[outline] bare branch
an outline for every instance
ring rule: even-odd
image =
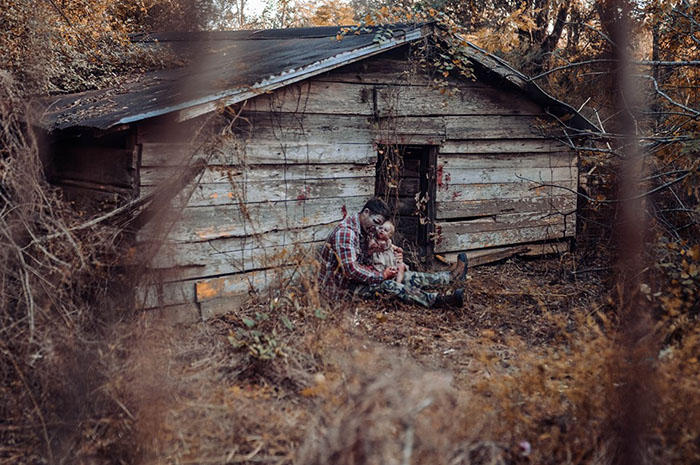
[[[602,37],[605,41],[609,42],[610,44],[614,46],[615,44],[613,40],[607,35],[601,31],[595,28],[584,22],[567,22],[566,25],[578,25],[583,26],[588,29]]]
[[[647,66],[652,66],[675,67],[689,67],[700,66],[700,60],[669,61],[647,60],[633,61],[632,64]]]
[[[614,62],[617,60],[609,59],[594,59],[578,62],[572,62],[565,65],[559,66],[534,76],[531,77],[527,80],[533,81],[541,78],[553,73],[577,67],[598,63],[605,63]]]
[[[700,23],[697,21],[692,17],[678,8],[678,6],[675,6],[672,10],[672,12],[684,17],[685,18],[689,21],[691,25],[696,26],[699,30],[700,28]],[[689,7],[688,3],[684,1],[682,3]],[[691,38],[695,39],[697,42],[697,39],[690,34]]]
[[[687,172],[686,174],[641,194],[623,199],[602,200],[596,199],[570,188],[548,183],[526,178],[521,176],[516,176],[520,179],[537,184],[536,186],[531,188],[530,190],[536,189],[542,187],[549,187],[562,189],[575,194],[593,203],[608,204],[613,204],[620,203],[632,200],[637,200],[645,197],[667,188],[681,181],[689,176],[692,172]]]
[[[656,92],[670,103],[675,106],[679,107],[696,117],[700,116],[700,112],[693,109],[674,100],[664,92],[660,89],[657,80],[653,76],[645,75],[636,75],[637,77],[641,77],[652,81],[654,88]]]
[[[573,68],[594,64],[618,63],[618,59],[610,59],[601,58],[597,59],[594,59],[568,63],[568,64],[556,67],[534,76],[528,78],[528,81],[533,81],[541,78],[553,73]],[[634,65],[649,66],[678,67],[693,67],[697,66],[700,67],[700,60],[670,61],[638,60],[640,61],[631,61],[630,64]]]
[[[70,27],[74,27],[73,26],[71,22],[59,6],[52,0],[44,0],[48,3],[54,8]]]

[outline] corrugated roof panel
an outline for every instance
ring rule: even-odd
[[[353,51],[375,46],[373,32],[347,35],[337,41],[338,27],[322,27],[278,30],[187,33],[168,33],[133,37],[135,41],[170,45],[179,56],[191,58],[190,63],[184,68],[151,72],[135,76],[118,87],[64,96],[54,99],[42,119],[42,124],[51,130],[72,127],[90,127],[105,129],[121,123],[143,119],[201,104],[209,98],[246,91],[274,78]],[[420,30],[420,25],[407,26],[397,25],[390,27],[398,37],[406,31]]]

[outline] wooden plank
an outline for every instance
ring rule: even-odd
[[[251,292],[262,292],[272,287],[278,286],[288,278],[294,268],[280,268],[269,270],[261,270],[252,272],[202,280],[197,280],[195,286],[195,300],[200,303],[223,298],[233,298],[245,296]]]
[[[251,297],[247,294],[243,294],[214,299],[198,303],[201,310],[201,317],[204,322],[212,318],[234,312],[242,307]]]
[[[158,256],[152,262],[152,268],[163,282],[169,282],[193,279],[200,279],[233,274],[262,269],[273,268],[302,263],[308,263],[315,258],[317,251],[326,240],[316,242],[291,244],[286,246],[266,247],[254,247],[243,250],[213,253],[208,256],[198,255],[200,256],[184,255],[180,252],[177,257]],[[155,268],[167,261],[184,262],[196,262],[191,264],[169,267]]]
[[[199,206],[230,205],[240,203],[255,203],[291,200],[296,201],[325,198],[340,198],[358,196],[370,197],[374,194],[375,181],[374,177],[358,178],[322,179],[294,180],[283,182],[276,181],[244,182],[236,180],[229,183],[199,184],[192,188],[185,188],[183,193],[175,198],[174,205]],[[156,189],[156,186],[145,186],[141,191],[141,195],[146,195]]]
[[[519,212],[515,213],[507,213],[464,220],[438,223],[442,227],[443,233],[455,232],[458,233],[469,233],[486,232],[548,225],[563,224],[566,215],[567,223],[575,222],[575,215],[566,213],[567,215],[557,213],[543,212]]]
[[[371,130],[373,137],[378,140],[387,139],[399,135],[418,135],[431,136],[437,140],[444,140],[446,136],[445,129],[445,116],[397,116],[378,118],[372,123]]]
[[[436,192],[436,201],[441,202],[470,201],[479,200],[517,198],[572,196],[577,195],[566,189],[576,190],[577,183],[575,179],[548,182],[549,186],[542,186],[541,183],[524,181],[505,183],[490,183],[456,184],[443,182]]]
[[[565,195],[554,197],[545,196],[535,197],[525,197],[510,199],[494,199],[448,202],[436,202],[436,219],[452,219],[488,215],[494,215],[518,212],[557,212],[568,213],[576,210],[576,195]]]
[[[475,87],[461,84],[456,95],[442,94],[437,87],[413,86],[388,86],[377,90],[377,108],[379,116],[390,115],[398,116],[453,115],[543,115],[542,108],[519,92],[491,87]]]
[[[181,166],[186,164],[194,158],[201,158],[213,165],[270,164],[291,163],[346,163],[367,164],[376,162],[376,153],[372,146],[371,141],[364,143],[329,143],[284,142],[272,140],[255,139],[250,141],[240,140],[232,140],[213,151],[185,143],[181,144],[145,143],[142,148],[142,167],[169,166]]]
[[[338,222],[347,214],[357,213],[368,199],[367,196],[338,199],[316,199],[301,201],[275,202],[246,205],[242,207],[238,205],[205,207],[190,207],[182,209],[167,236],[168,240],[175,242],[196,242],[231,237],[244,237],[262,233]],[[147,225],[140,232],[137,238],[141,241],[148,241],[150,237],[157,237],[157,222],[153,226]]]
[[[269,108],[249,112],[246,104],[246,111],[242,111],[232,128],[233,135],[242,140],[260,139],[265,140],[280,140],[297,143],[314,141],[319,142],[338,142],[342,143],[357,142],[359,137],[369,138],[371,126],[370,118],[349,113],[336,114],[288,113],[270,112]],[[163,143],[178,143],[191,144],[197,131],[202,123],[189,124],[190,120],[180,123],[169,121],[150,123],[140,123],[138,144]],[[222,121],[213,119],[208,125],[215,130],[220,129]]]
[[[363,60],[317,76],[314,80],[325,82],[346,82],[353,83],[415,85],[429,85],[431,81],[429,74],[416,63],[407,59],[378,57]]]
[[[575,167],[577,163],[576,153],[571,151],[566,151],[562,152],[528,153],[513,154],[509,153],[477,154],[451,154],[439,153],[437,162],[438,166],[448,167],[451,169],[462,169],[505,168],[515,169],[528,168],[544,168]]]
[[[328,164],[333,163],[371,164],[376,162],[377,155],[369,136],[361,143],[362,137],[357,134],[356,143],[319,142],[314,139],[310,142],[300,142],[254,139],[249,141],[233,139],[214,150],[210,150],[185,143],[145,143],[142,147],[142,167],[184,166],[196,158],[202,158],[210,165],[222,165],[312,163]]]
[[[288,142],[322,142],[347,143],[370,139],[371,130],[374,125],[372,118],[351,114],[280,113],[265,111],[246,111],[241,113],[235,131],[244,140],[282,140]]]
[[[55,183],[64,180],[76,180],[128,188],[133,187],[133,150],[108,147],[88,147],[78,146],[65,148],[58,146],[56,152],[51,169],[50,177]]]
[[[440,145],[446,140],[444,117],[439,115],[437,116],[395,116],[383,118],[379,118],[372,126],[372,133],[373,141],[377,144],[426,145]]]
[[[527,246],[523,245],[517,245],[519,246],[501,247],[495,247],[491,248],[466,251],[453,252],[440,255],[444,260],[450,263],[457,262],[459,253],[466,253],[468,258],[469,267],[471,268],[485,264],[491,263],[525,253],[529,250]]]
[[[207,279],[196,279],[166,283],[159,283],[147,284],[136,288],[136,297],[137,308],[150,309],[177,306],[181,308],[186,308],[191,304],[223,297],[247,296],[249,292],[255,292],[265,290],[271,285],[278,284],[284,275],[285,270],[259,270],[251,272],[236,274],[224,277]]]
[[[196,323],[202,320],[200,309],[196,303],[185,303],[181,304],[159,307],[149,308],[145,313],[145,318],[150,322],[164,323],[167,325],[190,324]]]
[[[499,139],[497,140],[447,140],[440,148],[440,154],[450,153],[455,154],[496,153],[522,153],[553,152],[570,151],[570,147],[563,143],[553,139]]]
[[[283,87],[270,94],[263,94],[247,101],[247,111],[282,113],[305,114],[313,113],[318,114],[349,114],[369,116],[373,115],[373,101],[371,88],[361,84],[322,82],[311,80],[307,80],[303,82]]]
[[[389,133],[384,134],[377,134],[374,139],[377,144],[383,144],[390,145],[388,144],[411,145],[426,145],[437,146],[443,143],[445,139],[441,134],[422,134],[418,133],[414,134],[408,133],[400,134],[402,133]]]
[[[436,253],[485,248],[548,240],[561,239],[565,237],[573,237],[575,233],[575,216],[571,215],[566,222],[560,221],[550,224],[517,228],[515,223],[511,229],[495,229],[497,225],[482,223],[468,224],[469,222],[439,223],[435,226],[439,236],[435,243]]]
[[[474,139],[514,139],[518,138],[529,139],[535,139],[557,137],[563,137],[564,133],[559,127],[550,125],[552,119],[544,116],[516,115],[481,115],[477,116],[445,116],[445,135],[447,139],[457,140]]]
[[[375,139],[385,134],[389,137],[393,135],[408,135],[412,134],[430,136],[437,140],[447,140],[458,141],[462,140],[521,139],[532,140],[549,139],[556,140],[555,136],[564,137],[563,132],[558,128],[546,124],[545,118],[528,115],[491,115],[439,116],[399,116],[380,118],[372,125]]]
[[[336,164],[332,165],[311,164],[309,165],[254,165],[246,166],[212,165],[206,167],[198,181],[205,184],[218,183],[228,183],[243,180],[256,182],[267,181],[277,181],[282,182],[295,180],[352,178],[374,176],[375,172],[375,165]],[[155,186],[180,174],[182,167],[148,167],[141,170],[141,186]]]
[[[144,309],[148,309],[178,305],[195,303],[195,281],[192,280],[167,283],[160,283],[152,279],[141,283],[135,288],[135,302],[136,308]]]
[[[149,269],[163,282],[206,277],[294,263],[299,257],[299,253],[310,259],[317,248],[323,243],[337,223],[327,225],[315,226],[294,231],[277,231],[266,233],[256,237],[243,237],[218,239],[205,242],[157,244],[155,250],[151,244],[140,244],[137,248],[140,257],[153,256],[148,262]]]
[[[253,111],[266,111],[301,114],[309,113],[324,114],[350,114],[370,116],[375,115],[375,103],[378,116],[473,115],[489,114],[502,115],[514,114],[533,115],[540,115],[544,113],[539,106],[518,92],[488,87],[478,88],[462,86],[456,95],[441,94],[438,88],[421,86],[390,86],[379,88],[367,84],[309,81],[284,87],[271,94],[260,95],[248,101],[248,110]]]
[[[440,255],[448,262],[453,263],[457,261],[457,257],[459,253],[464,252],[467,254],[470,268],[491,263],[515,256],[537,256],[549,254],[563,253],[569,251],[570,245],[568,241],[562,242],[548,242],[528,244],[521,244],[516,246],[504,247],[452,252]]]
[[[456,185],[494,183],[513,183],[522,182],[549,183],[553,181],[560,181],[577,179],[577,167],[540,168],[536,167],[532,168],[520,168],[516,169],[508,168],[490,168],[470,169],[452,168],[447,166],[440,170],[438,166],[438,176],[437,187],[438,191],[444,190],[448,190]]]
[[[170,242],[144,243],[137,244],[137,252],[140,257],[154,256],[149,265],[154,268],[164,268],[184,266],[205,265],[211,256],[246,250],[270,247],[292,247],[298,243],[316,242],[325,240],[337,223],[325,224],[290,230],[272,231],[254,236],[230,237],[201,242],[179,243]]]

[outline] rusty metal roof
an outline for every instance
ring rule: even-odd
[[[41,119],[41,125],[49,130],[86,127],[105,129],[175,112],[178,120],[188,119],[310,77],[420,39],[434,32],[431,24],[396,24],[381,27],[383,39],[377,40],[379,27],[363,28],[359,34],[349,33],[337,39],[343,28],[331,27],[296,28],[265,30],[143,34],[133,36],[132,41],[141,46],[152,48],[167,47],[177,56],[189,63],[181,68],[149,72],[130,77],[117,87],[61,96],[51,100]],[[587,131],[598,132],[597,128],[574,109],[548,95],[523,75],[492,55],[472,45],[470,58],[482,71],[520,89],[558,115],[573,115],[571,125]]]

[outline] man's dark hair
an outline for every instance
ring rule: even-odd
[[[361,210],[361,213],[365,209],[369,210],[371,214],[377,214],[381,215],[386,219],[390,218],[391,212],[389,206],[381,199],[377,197],[374,197],[368,200]]]

